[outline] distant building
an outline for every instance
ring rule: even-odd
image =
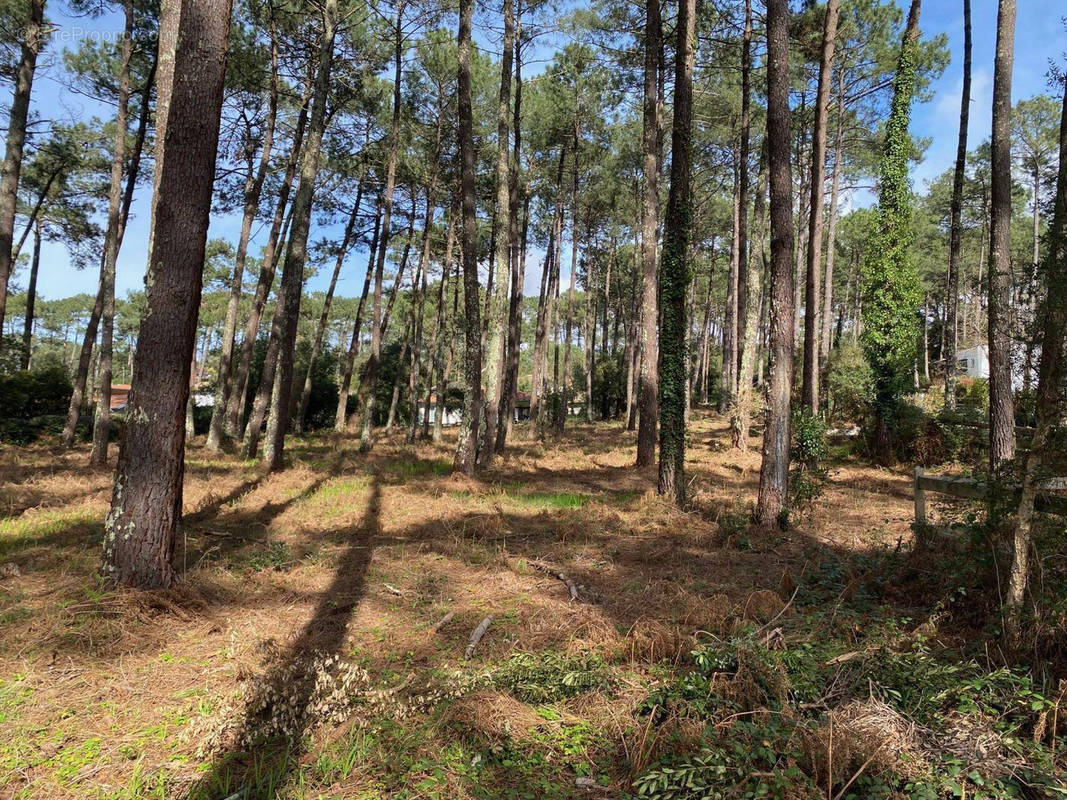
[[[957,372],[972,378],[989,379],[989,368],[988,347],[984,345],[979,345],[957,351]]]
[[[435,424],[438,411],[438,395],[435,389],[429,396],[429,405],[427,411],[427,402],[425,398],[419,402],[418,411],[418,418],[420,423]],[[442,425],[446,427],[459,425],[462,414],[461,408],[448,408],[447,399],[442,417]]]
[[[514,421],[519,422],[528,421],[530,418],[531,402],[531,398],[530,394],[524,392],[518,391],[516,395],[514,414]]]
[[[131,387],[129,384],[112,384],[110,394],[110,410],[113,412],[124,412],[128,404],[128,399]]]
[[[957,373],[970,378],[989,380],[990,371],[988,345],[981,344],[957,351]],[[1024,367],[1024,348],[1017,342],[1012,345],[1012,388],[1016,391],[1022,390],[1025,384]],[[1033,356],[1035,365],[1040,355],[1040,348],[1035,348]]]

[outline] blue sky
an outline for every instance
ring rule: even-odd
[[[962,3],[958,0],[927,0],[923,8],[922,28],[925,35],[946,32],[953,59],[942,78],[933,84],[934,98],[913,110],[912,132],[933,139],[925,159],[912,174],[916,190],[950,166],[955,155],[961,86],[962,54]],[[51,6],[49,16],[58,29],[34,87],[33,112],[43,119],[65,120],[112,115],[113,111],[71,93],[62,86],[62,48],[73,47],[80,37],[115,35],[122,25],[116,14],[94,19],[69,17],[63,7]],[[1013,85],[1013,101],[1049,90],[1045,81],[1050,58],[1062,64],[1067,47],[1067,33],[1059,16],[1045,0],[1019,0]],[[992,69],[996,27],[996,1],[973,0],[973,71],[970,134],[971,147],[988,137],[990,129]],[[142,287],[148,240],[148,195],[151,189],[147,182],[140,186],[118,264],[117,287],[119,295]],[[42,296],[50,299],[82,292],[95,293],[97,279],[96,270],[79,271],[71,267],[64,246],[48,243],[43,250],[39,289]],[[350,257],[337,292],[344,297],[353,295],[361,288],[367,254],[361,253]],[[233,216],[218,215],[212,219],[210,236],[236,240],[240,221]],[[310,290],[323,289],[327,277],[320,274],[310,280]],[[532,265],[530,287],[536,287],[539,263]],[[260,247],[266,232],[261,230],[252,252]],[[9,95],[0,99],[5,110],[11,101]],[[23,270],[15,277],[20,286],[25,279]]]

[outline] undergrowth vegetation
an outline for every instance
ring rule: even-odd
[[[753,528],[747,499],[759,457],[732,452],[717,418],[696,418],[693,506],[674,512],[644,488],[627,445],[591,447],[584,428],[556,447],[514,458],[479,483],[451,479],[444,446],[388,450],[372,462],[330,457],[315,437],[302,442],[301,461],[279,476],[250,475],[248,462],[219,457],[190,459],[188,543],[178,559],[186,573],[178,591],[126,594],[94,580],[108,476],[70,479],[82,467],[26,457],[9,467],[45,476],[9,483],[0,528],[0,718],[0,797],[63,798],[435,800],[613,797],[634,800],[771,798],[848,800],[1064,798],[1065,578],[1061,561],[1048,557],[1034,583],[1041,611],[1022,655],[1001,652],[995,576],[1005,557],[1003,534],[972,506],[941,509],[942,536],[911,538],[908,475],[856,463],[818,420],[798,419],[794,435],[795,486],[811,481],[786,529]],[[1044,519],[1036,530],[1039,553],[1060,553],[1067,547],[1062,529]],[[492,621],[470,658],[464,657],[472,631],[487,617]]]

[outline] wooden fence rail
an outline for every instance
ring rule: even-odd
[[[926,504],[926,492],[929,491],[965,499],[986,500],[988,493],[987,483],[968,478],[927,475],[921,467],[915,467],[914,498],[915,522],[918,527],[927,525]],[[1037,497],[1034,508],[1038,511],[1067,517],[1067,497],[1042,494]],[[1067,477],[1055,477],[1041,481],[1038,486],[1044,492],[1067,489]]]

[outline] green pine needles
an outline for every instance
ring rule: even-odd
[[[918,55],[918,32],[909,30],[902,45],[880,167],[879,217],[877,230],[868,244],[862,270],[864,282],[862,344],[874,375],[875,411],[880,421],[886,423],[893,418],[897,400],[906,387],[916,355],[920,329],[917,313],[922,297],[918,272],[910,252],[913,237],[911,191],[907,170],[912,144],[908,131]]]

